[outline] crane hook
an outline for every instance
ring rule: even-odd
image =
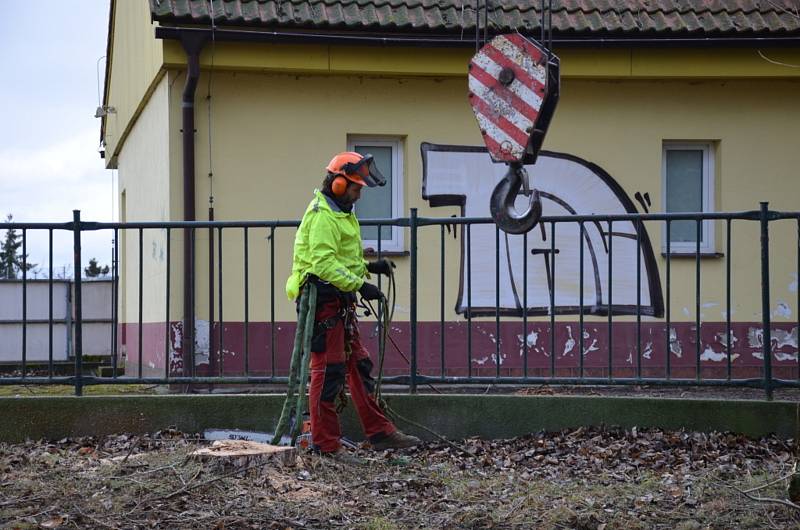
[[[491,195],[490,204],[491,215],[498,227],[507,233],[516,234],[522,234],[531,230],[540,220],[542,213],[542,205],[538,190],[529,188],[528,175],[521,163],[511,162],[506,174],[497,185]],[[517,197],[520,193],[531,198],[528,209],[521,215],[517,215],[514,204]]]

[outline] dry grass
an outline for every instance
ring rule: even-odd
[[[0,397],[52,396],[69,396],[74,395],[75,391],[73,386],[61,385],[0,385]],[[83,387],[83,395],[126,395],[135,394],[139,395],[154,394],[158,393],[159,387],[154,385],[130,384],[103,384],[99,385],[88,385]]]

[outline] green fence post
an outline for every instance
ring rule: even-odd
[[[74,339],[75,343],[75,347],[74,351],[75,357],[75,374],[74,387],[76,396],[81,396],[83,387],[82,374],[82,312],[81,279],[81,231],[80,210],[73,210],[73,224],[74,260],[73,264],[74,270],[74,307],[75,317],[74,321],[75,329]]]
[[[417,208],[411,208],[410,211],[410,339],[411,343],[410,376],[410,391],[413,395],[417,390],[417,302],[417,232],[418,228],[417,223]]]
[[[769,217],[768,202],[760,202],[760,216],[759,214],[761,233],[761,280],[762,302],[762,338],[764,391],[769,402],[773,399],[771,339],[770,291],[769,254]]]

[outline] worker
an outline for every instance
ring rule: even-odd
[[[352,207],[360,198],[363,187],[383,186],[386,182],[375,164],[372,156],[351,152],[343,152],[335,155],[326,168],[327,174],[307,208],[295,237],[292,273],[287,281],[286,289],[289,299],[297,301],[304,285],[309,281],[317,286],[317,301],[314,327],[311,344],[311,377],[309,393],[312,445],[322,453],[353,460],[340,442],[341,434],[336,402],[346,382],[365,435],[375,450],[412,447],[420,443],[418,438],[400,432],[384,414],[374,396],[375,382],[371,374],[373,364],[360,339],[355,307],[357,294],[367,301],[382,299],[383,294],[377,286],[364,280],[371,274],[390,274],[394,264],[385,259],[369,262],[364,261],[360,226]]]

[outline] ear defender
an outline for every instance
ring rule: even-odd
[[[334,178],[331,184],[331,189],[334,195],[338,197],[343,196],[345,193],[347,188],[348,182],[346,178],[342,176],[338,176]]]

